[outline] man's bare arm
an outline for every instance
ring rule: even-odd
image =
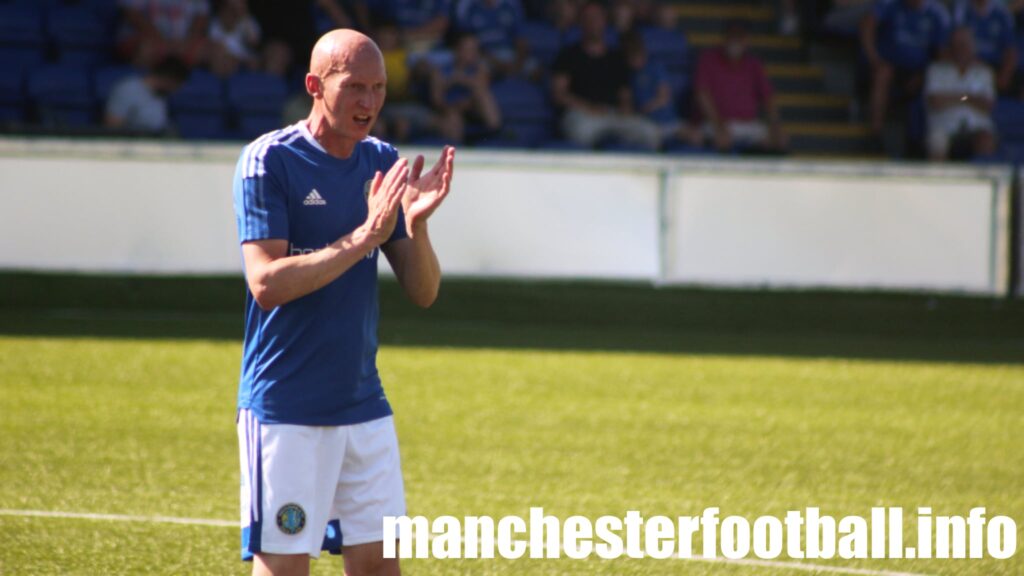
[[[382,248],[408,298],[418,306],[429,307],[435,300],[439,291],[441,276],[440,266],[428,235],[427,221],[449,193],[454,167],[454,148],[446,147],[431,171],[421,175],[424,163],[423,156],[417,157],[412,166],[409,183],[402,202],[405,214],[408,238],[389,243]]]
[[[318,290],[341,275],[389,238],[396,224],[400,204],[406,187],[409,170],[407,161],[403,159],[396,163],[386,176],[376,173],[369,198],[369,214],[366,221],[354,231],[321,250],[310,254],[287,256],[288,242],[282,239],[259,240],[242,244],[248,286],[260,308],[270,310]]]

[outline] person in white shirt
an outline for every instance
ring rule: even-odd
[[[211,43],[210,68],[216,74],[223,77],[231,76],[241,67],[256,69],[260,65],[257,51],[261,38],[261,29],[255,18],[250,14],[246,0],[222,0],[210,27],[209,35]]]
[[[928,116],[928,129],[927,142],[930,159],[937,161],[947,159],[952,139],[960,135],[968,136],[972,139],[974,155],[994,154],[996,141],[992,115],[996,96],[994,75],[990,68],[976,59],[973,33],[970,28],[962,27],[954,31],[950,40],[950,59],[932,63],[927,69],[925,88]]]

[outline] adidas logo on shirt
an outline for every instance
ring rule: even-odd
[[[322,206],[327,204],[325,200],[315,188],[306,197],[303,203],[306,206]]]

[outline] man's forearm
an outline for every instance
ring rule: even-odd
[[[425,222],[413,231],[413,237],[407,239],[405,248],[401,252],[384,247],[393,265],[396,276],[408,298],[418,306],[429,307],[436,299],[440,287],[441,273],[439,262],[430,240]]]
[[[266,310],[286,304],[320,289],[340,276],[377,247],[377,243],[365,229],[361,227],[326,247],[313,253],[291,256],[284,256],[260,263],[255,269],[249,271],[249,286],[259,306]]]

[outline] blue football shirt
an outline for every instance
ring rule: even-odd
[[[879,0],[874,7],[874,14],[878,23],[877,47],[882,57],[897,67],[912,69],[922,69],[927,66],[933,56],[945,43],[948,35],[950,23],[949,15],[944,6],[935,0],[925,0],[921,7],[916,9],[908,5],[905,0]]]
[[[376,368],[378,308],[377,263],[380,249],[376,249],[325,287],[267,312],[261,309],[247,289],[243,358],[237,407],[251,409],[261,422],[309,425],[342,425],[360,423],[392,414]],[[234,204],[240,243],[271,238],[288,240],[288,255],[311,253],[323,248],[362,225],[368,214],[366,194],[376,171],[386,172],[399,158],[396,149],[372,137],[358,143],[349,159],[339,159],[326,153],[302,122],[265,135],[248,145],[240,155],[234,179]],[[406,237],[402,216],[389,242]]]
[[[455,9],[455,25],[458,30],[476,35],[484,52],[510,51],[514,49],[523,19],[522,10],[518,0],[501,0],[492,6],[481,0],[460,0]]]
[[[987,9],[983,11],[977,10],[972,3],[967,0],[962,0],[955,6],[953,20],[956,26],[966,26],[972,28],[978,57],[987,63],[995,67],[999,66],[1008,47],[1012,46],[1014,39],[1014,21],[1012,16],[1005,6],[998,2],[989,2]]]

